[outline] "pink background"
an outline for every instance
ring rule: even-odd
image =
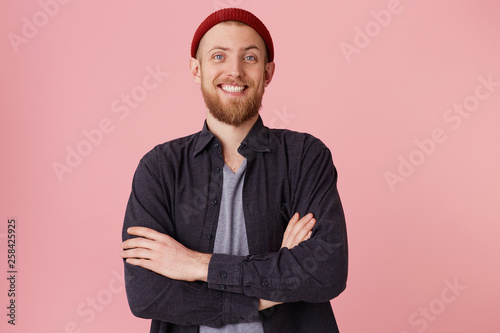
[[[148,332],[149,321],[136,318],[129,311],[121,279],[120,231],[134,171],[141,156],[156,144],[201,130],[205,110],[198,85],[192,83],[188,70],[189,48],[194,30],[207,15],[221,6],[237,6],[251,10],[266,23],[275,41],[277,71],[264,97],[263,118],[267,125],[309,132],[322,139],[331,148],[339,174],[339,188],[347,217],[350,251],[349,288],[332,302],[342,333],[500,332],[500,276],[498,239],[500,235],[500,169],[498,125],[500,121],[500,4],[493,0],[456,1],[452,0],[272,1],[255,0],[143,1],[68,1],[55,7],[55,0],[4,1],[0,6],[1,90],[1,184],[0,269],[6,276],[7,218],[16,217],[18,225],[17,326],[7,325],[7,279],[0,279],[1,332]],[[87,154],[57,177],[53,163],[65,164],[68,147]],[[148,91],[142,86],[149,69],[163,72],[157,81],[149,80]],[[137,102],[128,114],[120,97],[132,93]],[[453,111],[454,103],[468,105],[463,117]],[[486,87],[481,82],[488,79],[497,83]],[[95,134],[91,145],[84,132]],[[95,131],[104,122],[104,135]]]

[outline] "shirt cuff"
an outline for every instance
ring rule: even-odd
[[[243,262],[245,258],[244,256],[236,256],[216,253],[212,255],[209,265],[207,280],[208,288],[223,291],[241,294],[243,293]]]
[[[225,294],[227,297],[224,301],[224,314],[225,322],[230,323],[248,323],[260,321],[258,309],[259,303],[259,299],[254,297],[250,297],[242,294],[229,293]]]
[[[222,254],[212,254],[209,265],[207,278],[208,288],[228,292],[224,301],[224,321],[230,323],[245,323],[254,322],[259,320],[259,314],[258,309],[259,303],[259,299],[254,297],[250,297],[243,294],[243,261],[247,257]]]

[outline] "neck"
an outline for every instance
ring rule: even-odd
[[[222,149],[223,155],[225,159],[238,154],[237,150],[243,140],[247,135],[257,120],[258,119],[258,115],[246,122],[238,126],[229,125],[221,122],[212,116],[208,110],[207,113],[207,125],[209,130],[218,138],[222,145]]]

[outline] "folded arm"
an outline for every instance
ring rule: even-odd
[[[172,208],[168,206],[168,201],[158,179],[159,171],[153,157],[149,156],[141,161],[134,176],[132,190],[126,210],[121,240],[139,252],[131,256],[132,263],[127,263],[124,256],[125,281],[128,301],[131,310],[134,315],[141,318],[154,319],[184,326],[199,325],[218,327],[231,323],[250,322],[257,320],[259,299],[240,294],[226,294],[217,290],[209,289],[206,282],[198,281],[190,282],[169,278],[150,269],[156,260],[148,260],[152,253],[145,254],[152,243],[156,243],[157,235],[149,233],[146,237],[128,234],[129,227],[134,234],[134,227],[139,226],[153,230],[157,233],[162,235],[161,239],[167,242],[171,239],[170,245],[175,244],[174,248],[179,249],[179,243],[168,235],[175,235],[174,224],[170,217]],[[190,256],[191,250],[184,247],[184,255]],[[139,260],[144,267],[139,266],[136,260],[141,257],[145,257]],[[168,247],[168,244],[155,244],[159,247]],[[186,279],[192,281],[199,278],[194,276]]]
[[[124,252],[133,251],[123,257],[131,261],[125,263],[127,294],[132,312],[139,317],[156,319],[182,325],[197,325],[220,326],[224,324],[257,320],[258,310],[283,302],[325,302],[335,297],[344,290],[347,276],[347,239],[343,212],[336,186],[337,175],[328,149],[324,147],[312,155],[307,154],[308,149],[304,149],[303,165],[292,190],[294,197],[286,206],[289,212],[314,213],[314,229],[303,236],[305,228],[291,237],[287,227],[281,249],[276,253],[253,254],[248,256],[237,256],[221,254],[202,254],[187,248],[169,236],[176,233],[168,227],[175,225],[170,219],[171,213],[165,205],[166,199],[157,176],[160,172],[155,167],[155,163],[141,163],[135,175],[133,189],[127,209],[123,232]],[[130,228],[138,225],[157,231],[161,236],[148,234]],[[153,246],[168,254],[158,255],[152,253],[151,245],[158,240],[163,244]],[[289,222],[289,228],[294,218],[301,222],[297,215]],[[143,240],[127,242],[135,237]]]
[[[222,254],[213,254],[209,265],[208,288],[279,302],[296,302],[301,301],[315,303],[327,302],[340,294],[346,288],[348,259],[346,226],[343,210],[337,188],[337,175],[329,149],[317,139],[312,138],[304,144],[300,159],[300,168],[294,168],[294,172],[288,175],[292,194],[289,201],[283,204],[282,215],[289,216],[295,212],[302,214],[309,212],[313,213],[316,220],[310,239],[304,241],[292,248],[282,248],[276,253],[262,253],[241,257]],[[295,166],[297,161],[292,161]]]
[[[191,250],[187,248],[173,238],[156,230],[144,227],[137,226],[127,228],[127,233],[136,237],[128,239],[122,243],[122,251],[121,256],[125,259],[126,263],[144,268],[171,279],[190,282],[199,281],[207,282],[208,270],[210,260],[212,255]],[[311,213],[301,218],[297,212],[289,222],[283,238],[282,248],[292,248],[296,246],[301,242],[310,238],[315,221]],[[259,299],[259,310],[265,309],[280,303]]]

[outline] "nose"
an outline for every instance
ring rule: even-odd
[[[234,57],[229,61],[228,62],[228,75],[235,78],[238,78],[243,76],[243,70],[241,61],[236,57]]]

